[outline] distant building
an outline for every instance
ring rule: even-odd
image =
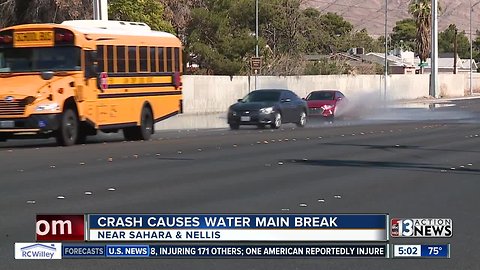
[[[309,61],[318,61],[321,59],[341,59],[346,61],[352,66],[360,69],[365,67],[374,63],[384,66],[385,62],[385,54],[373,52],[364,54],[364,48],[352,48],[346,53],[336,53],[328,55],[306,55],[305,59]],[[414,55],[414,52],[397,49],[389,52],[387,56],[389,74],[416,74],[420,73],[420,59]],[[439,73],[453,73],[454,67],[454,60],[453,53],[445,53],[439,54],[438,63],[438,67]],[[457,54],[457,65],[456,67],[457,73],[461,73],[470,72],[470,59],[461,59]],[[424,73],[431,73],[431,59],[428,58],[424,67]],[[476,73],[478,67],[476,61],[472,58],[472,71]]]
[[[354,69],[353,74],[363,73],[366,74],[372,74],[376,71],[372,63],[372,62],[366,60],[362,58],[364,52],[363,48],[354,48],[345,53],[340,52],[336,53],[332,53],[327,55],[314,54],[316,55],[304,55],[304,59],[311,62],[316,62],[327,59],[330,60],[340,60],[346,63]]]
[[[420,60],[418,57],[414,57],[414,53],[409,51],[393,50],[395,51],[390,52],[387,57],[389,69],[389,74],[418,74],[420,70]],[[448,53],[444,54],[439,54],[438,63],[437,62],[439,73],[453,73],[454,67],[454,58],[452,53]],[[456,67],[457,73],[470,72],[470,59],[461,59],[457,54],[457,65]],[[385,57],[385,53],[367,53],[363,58],[369,61],[375,62],[383,66]],[[424,73],[431,73],[431,60],[429,57],[426,61],[426,65],[424,68]],[[473,58],[472,63],[472,71],[477,72],[478,65]]]
[[[445,53],[443,54],[439,54],[438,62],[437,62],[439,73],[453,73],[454,69],[454,53]],[[461,73],[470,72],[470,59],[461,59],[457,54],[457,65],[456,67],[457,73]],[[429,57],[426,61],[427,64],[424,69],[424,73],[431,73],[431,60]],[[472,58],[472,71],[476,73],[478,67],[476,61]],[[420,59],[418,57],[414,60],[417,65],[420,63]]]
[[[352,48],[345,52],[341,52],[333,53],[326,55],[318,55],[320,54],[312,55],[305,55],[304,59],[311,62],[315,62],[327,59],[330,60],[338,60],[347,63],[352,68],[351,74],[376,74],[378,71],[378,65],[376,65],[376,62],[371,61],[364,58],[364,54],[365,52],[364,48],[359,47],[357,48]]]
[[[404,52],[402,51],[397,54],[391,54],[387,55],[388,66],[388,70],[389,74],[415,74],[416,69],[414,56],[414,52]],[[363,59],[373,62],[377,63],[383,66],[385,65],[385,53],[368,53],[362,57],[365,58]]]

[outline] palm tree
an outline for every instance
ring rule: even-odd
[[[416,52],[420,59],[421,73],[423,73],[423,66],[430,53],[431,43],[431,27],[432,23],[431,16],[431,0],[411,0],[409,7],[409,13],[414,17],[417,29],[416,38]]]

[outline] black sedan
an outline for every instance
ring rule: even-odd
[[[238,129],[240,125],[257,125],[260,129],[268,125],[275,129],[279,128],[282,123],[294,123],[300,127],[305,127],[308,108],[307,103],[290,90],[276,89],[266,89],[262,90],[256,90],[251,92],[242,99],[239,99],[238,102],[230,106],[228,113],[228,123],[231,129]]]

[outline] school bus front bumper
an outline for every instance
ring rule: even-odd
[[[61,114],[37,114],[24,118],[0,118],[0,134],[5,135],[8,137],[17,135],[38,134],[49,134],[55,131],[59,128],[61,118]]]

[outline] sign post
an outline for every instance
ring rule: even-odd
[[[251,69],[254,71],[255,75],[255,89],[257,89],[257,80],[258,74],[261,69],[262,65],[262,61],[261,57],[251,57],[250,63],[251,65]]]

